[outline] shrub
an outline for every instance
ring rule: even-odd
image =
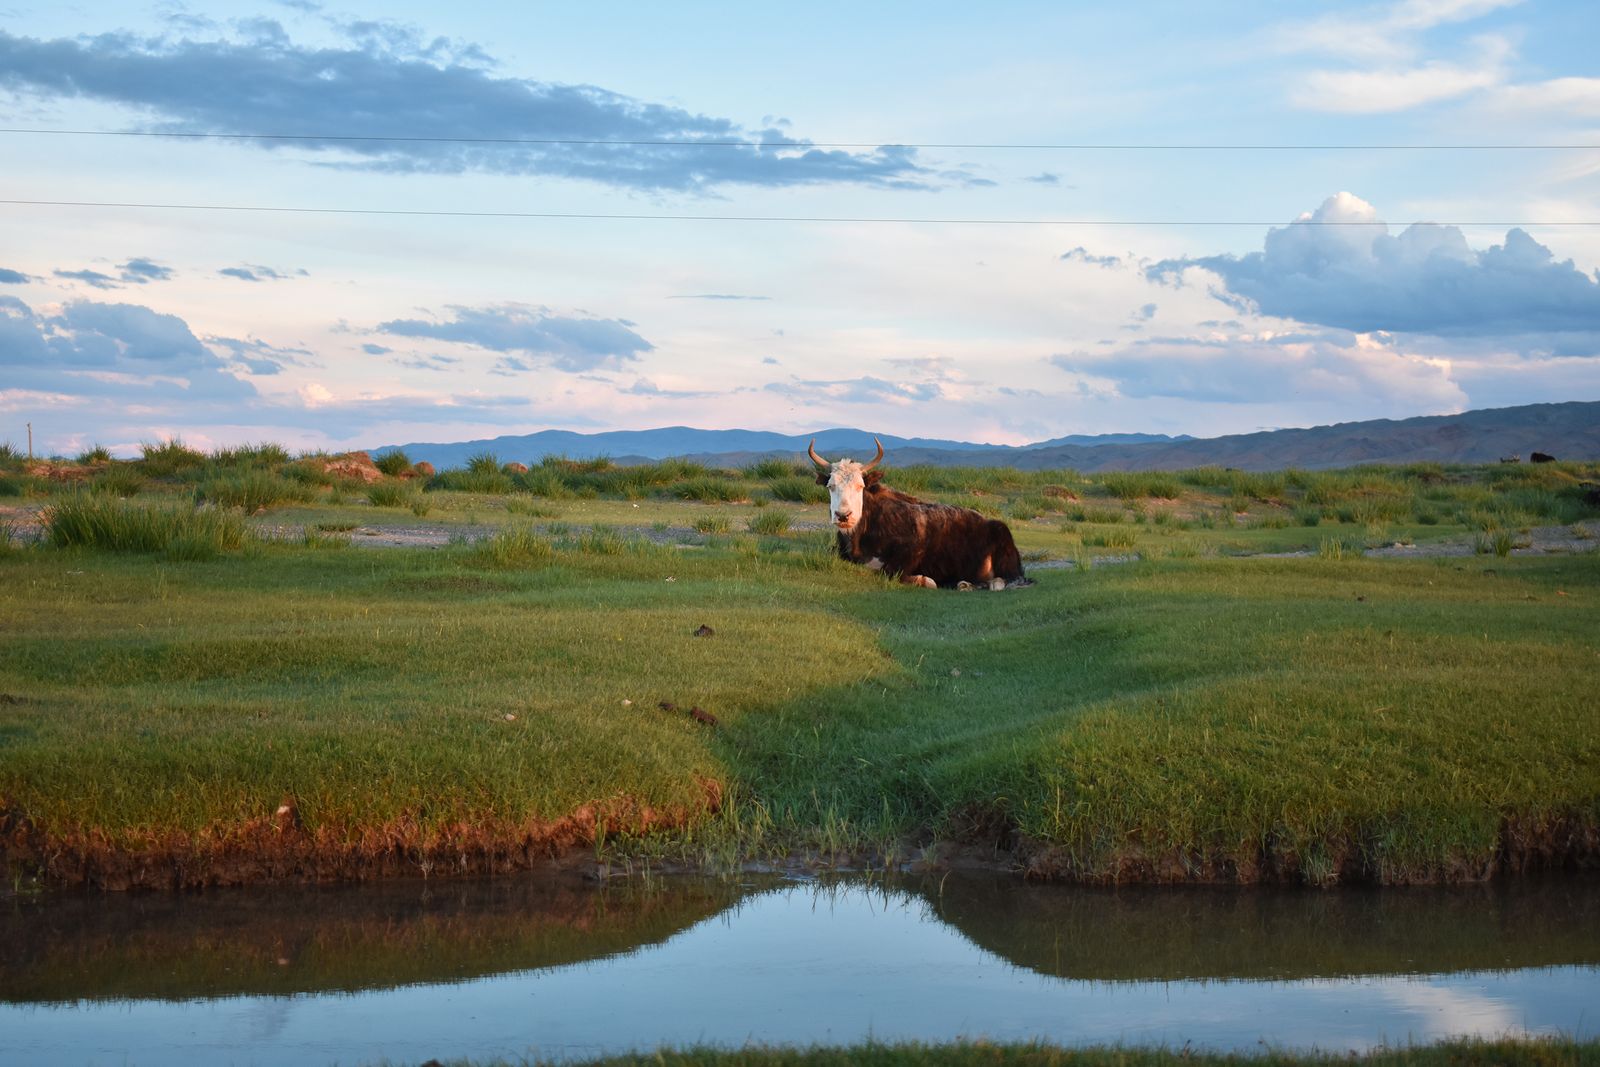
[[[719,534],[728,533],[731,528],[731,521],[725,516],[702,516],[695,519],[692,525],[697,532],[704,534]]]
[[[113,551],[146,552],[165,551],[179,559],[209,558],[218,552],[242,547],[248,535],[239,512],[193,506],[147,507],[107,497],[79,494],[61,501],[42,512],[46,541],[59,548],[80,547]]]
[[[425,493],[419,492],[413,496],[409,503],[410,509],[415,516],[419,517],[423,517],[427,515],[431,509],[432,503],[427,497]]]
[[[1068,515],[1076,521],[1097,524],[1117,524],[1123,522],[1127,513],[1120,509],[1075,508]]]
[[[159,444],[145,443],[141,445],[142,458],[140,462],[145,473],[155,477],[169,477],[203,465],[206,459],[201,453],[184,445],[179,437]]]
[[[411,470],[412,463],[407,455],[402,450],[396,449],[386,453],[375,460],[375,466],[384,474],[393,477],[398,476]]]
[[[786,513],[780,511],[766,510],[752,517],[747,524],[748,531],[754,534],[774,536],[786,533],[790,526],[790,516]]]
[[[1293,516],[1295,526],[1314,527],[1319,525],[1322,517],[1320,509],[1315,507],[1303,506],[1294,509]]]
[[[199,491],[200,499],[226,507],[238,507],[250,514],[281,503],[309,501],[312,496],[310,489],[301,483],[264,471],[254,470],[229,477],[214,477],[202,484]]]
[[[1358,541],[1348,538],[1334,537],[1322,539],[1319,544],[1318,557],[1326,560],[1341,560],[1349,558],[1358,558],[1364,555],[1364,546]]]
[[[88,464],[109,462],[112,458],[108,449],[101,445],[96,444],[78,454],[77,459],[78,464]]]

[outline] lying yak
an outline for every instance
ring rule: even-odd
[[[876,468],[885,454],[876,437],[877,456],[866,465],[847,459],[831,463],[816,453],[813,439],[807,451],[818,468],[817,481],[829,488],[831,516],[837,530],[837,545],[840,557],[899,577],[904,582],[931,588],[985,585],[994,590],[1023,580],[1022,562],[1009,528],[1001,521],[989,519],[975,510],[919,500],[885,486]]]

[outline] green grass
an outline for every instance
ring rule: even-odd
[[[78,495],[59,500],[43,514],[46,541],[56,548],[81,548],[120,552],[166,552],[175,559],[207,559],[221,552],[242,548],[248,536],[238,512],[193,506],[143,506],[103,496]]]
[[[1600,1063],[1600,1041],[1563,1038],[1505,1038],[1493,1040],[1465,1039],[1432,1044],[1384,1047],[1364,1053],[1298,1052],[1269,1049],[1244,1053],[1207,1053],[1190,1049],[1128,1046],[1065,1047],[1046,1043],[958,1042],[944,1045],[909,1043],[809,1047],[745,1046],[734,1050],[711,1047],[670,1048],[578,1061],[560,1061],[585,1067],[1590,1067]],[[525,1065],[550,1061],[503,1061],[446,1060],[447,1067],[517,1063]]]
[[[1088,560],[1090,547],[1144,558],[1121,566],[1032,571],[1033,589],[964,595],[911,590],[834,558],[830,531],[785,532],[793,518],[826,519],[814,505],[681,502],[668,486],[646,500],[571,496],[542,532],[527,525],[536,498],[435,490],[423,494],[446,529],[488,524],[489,538],[440,550],[337,551],[315,528],[399,521],[368,509],[298,504],[271,517],[313,529],[304,546],[255,544],[237,511],[188,504],[185,483],[153,476],[136,503],[83,492],[58,498],[42,548],[14,545],[0,556],[0,691],[28,698],[0,710],[0,801],[49,827],[92,829],[131,843],[167,827],[198,834],[257,816],[292,795],[308,824],[349,840],[391,825],[439,835],[462,822],[501,834],[596,803],[626,803],[685,814],[687,825],[607,846],[644,857],[718,863],[749,855],[902,855],[918,842],[1011,834],[1042,872],[1083,878],[1280,876],[1319,884],[1344,878],[1460,877],[1487,868],[1511,828],[1535,841],[1558,825],[1600,825],[1600,747],[1585,724],[1600,617],[1600,557],[1366,560],[1364,528],[1322,519],[1320,507],[1350,507],[1393,489],[1442,495],[1427,507],[1492,510],[1537,485],[1443,467],[1436,481],[1397,471],[1282,476],[1287,511],[1255,504],[1248,525],[1201,521],[1234,499],[1188,483],[1176,503],[1146,503],[1146,520],[1016,527],[1026,557]],[[987,484],[996,503],[1033,498],[1064,475],[917,473],[952,498]],[[662,699],[713,711],[717,729],[645,712]],[[1473,536],[1459,525],[1395,522],[1384,537]],[[712,536],[679,550],[639,536],[695,526]],[[620,468],[595,464],[537,467],[565,478],[605,477]],[[722,784],[722,811],[699,814],[707,780]],[[1237,561],[1233,553],[1297,550],[1311,558]],[[1265,522],[1316,507],[1319,526]],[[1303,502],[1320,485],[1333,504]],[[686,466],[687,481],[723,478]]]
[[[280,504],[309,501],[313,495],[312,490],[302,483],[264,470],[251,470],[243,473],[213,477],[199,485],[199,499],[226,508],[238,508],[247,513],[254,513]]]
[[[374,507],[411,507],[419,496],[411,487],[402,483],[388,482],[376,482],[367,489],[367,499]]]

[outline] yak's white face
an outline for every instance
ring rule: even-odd
[[[831,518],[839,530],[848,532],[854,529],[862,515],[865,480],[862,464],[851,460],[841,460],[832,464],[828,483]]]

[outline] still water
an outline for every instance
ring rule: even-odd
[[[1343,1050],[1464,1035],[1555,1033],[1587,1037],[1600,1030],[1600,882],[1593,877],[1460,890],[1293,892],[1191,889],[1090,890],[954,875],[896,884],[668,881],[603,889],[525,881],[28,901],[0,908],[0,1064],[352,1064],[466,1056],[570,1059],[666,1044],[853,1043],[865,1040],[1041,1039],[1068,1044],[1116,1042],[1249,1050],[1268,1045]]]

